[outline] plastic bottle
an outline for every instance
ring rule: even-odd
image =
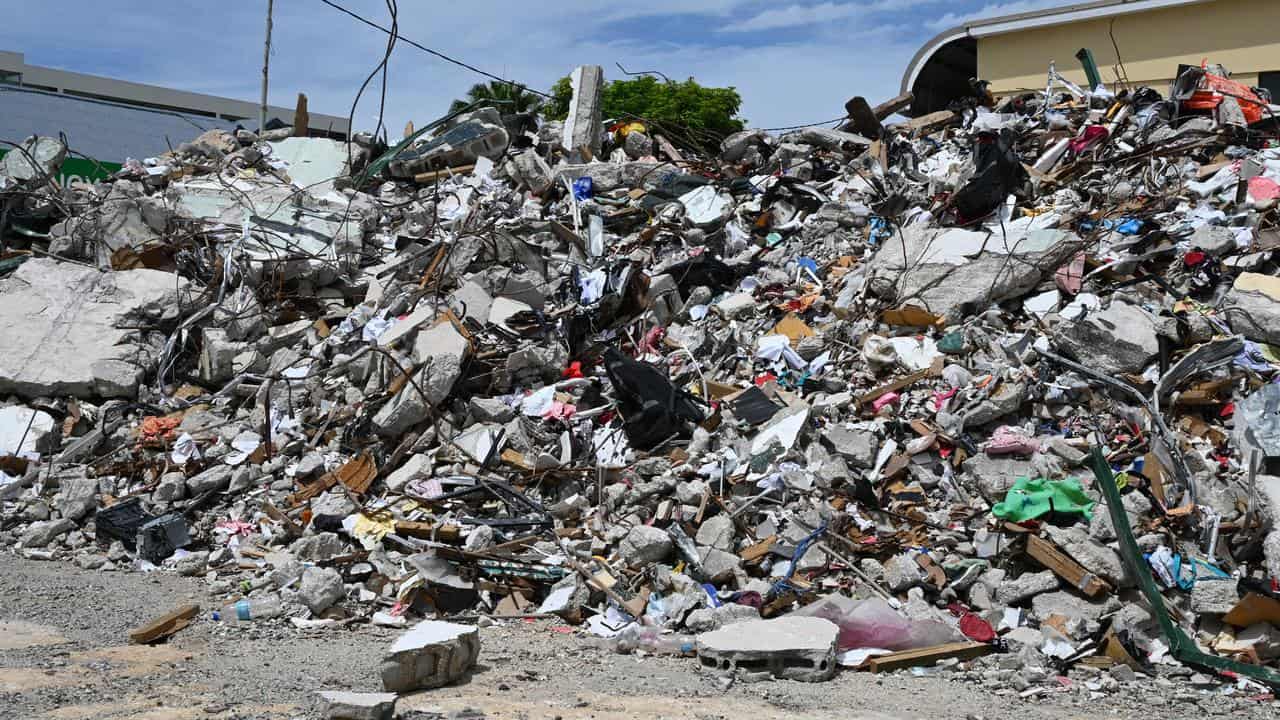
[[[215,620],[230,624],[237,624],[281,616],[285,610],[279,597],[274,594],[255,598],[247,598],[225,606],[213,614]]]
[[[652,654],[670,654],[690,656],[696,654],[696,645],[694,636],[681,634],[665,634],[655,627],[632,624],[611,640],[613,649],[620,654],[629,654],[637,650]]]

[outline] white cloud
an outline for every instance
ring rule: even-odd
[[[816,5],[792,5],[767,10],[747,19],[731,23],[719,29],[723,32],[750,32],[801,26],[850,18],[863,14],[867,11],[864,6],[827,2]]]
[[[935,32],[949,29],[976,20],[1034,11],[1077,4],[1076,0],[1013,0],[1012,2],[992,3],[970,13],[947,13],[927,23],[926,27]]]
[[[719,28],[718,32],[753,32],[798,27],[856,19],[878,13],[901,11],[922,5],[939,2],[941,0],[872,0],[868,2],[825,2],[813,5],[795,4],[766,10],[744,20],[737,21]]]

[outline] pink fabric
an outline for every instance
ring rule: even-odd
[[[1012,454],[1029,455],[1035,452],[1040,446],[1034,438],[1028,436],[1018,428],[1007,426],[1000,426],[995,431],[986,447],[986,453],[991,456]]]
[[[573,416],[576,412],[576,406],[558,400],[553,402],[551,406],[542,416],[544,419],[555,420],[566,420]]]
[[[1084,274],[1085,253],[1077,253],[1068,263],[1057,270],[1055,274],[1055,282],[1060,290],[1072,295],[1078,294],[1081,288]]]
[[[878,412],[887,405],[895,403],[900,399],[900,395],[895,392],[889,392],[875,399],[872,403],[873,408],[875,412]]]
[[[1256,201],[1263,201],[1280,198],[1280,184],[1270,178],[1262,176],[1256,176],[1248,180],[1248,193],[1251,198]]]
[[[952,388],[944,392],[940,391],[934,392],[934,404],[935,410],[941,410],[949,399],[955,396],[958,392],[959,388]]]

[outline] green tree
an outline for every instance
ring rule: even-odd
[[[474,84],[468,91],[465,97],[452,102],[449,113],[456,112],[477,101],[483,106],[491,106],[496,108],[504,115],[539,111],[543,104],[543,98],[522,86],[496,81]]]
[[[602,114],[607,120],[643,119],[660,126],[669,124],[672,135],[689,130],[721,137],[743,129],[745,121],[738,116],[742,100],[734,87],[704,87],[691,78],[682,82],[664,81],[647,75],[606,83],[602,91]],[[550,120],[562,120],[567,116],[572,96],[571,78],[563,77],[551,89],[552,98],[542,106],[543,115]]]

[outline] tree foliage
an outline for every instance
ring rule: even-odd
[[[449,112],[454,113],[477,101],[482,104],[477,107],[490,106],[495,107],[504,115],[539,111],[543,104],[543,98],[521,86],[497,81],[474,84],[468,91],[465,98],[453,100]]]
[[[648,75],[606,83],[602,91],[602,114],[604,118],[617,120],[640,119],[681,129],[687,128],[723,136],[743,129],[745,121],[738,116],[742,100],[734,87],[704,87],[691,78],[681,82],[663,81]],[[562,120],[567,116],[572,96],[571,78],[565,76],[551,88],[552,98],[542,106],[543,116],[553,120]]]

